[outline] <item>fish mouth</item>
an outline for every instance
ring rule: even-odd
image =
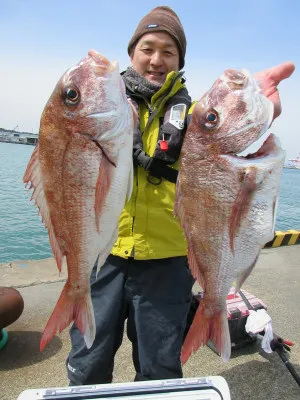
[[[227,69],[224,73],[224,79],[228,86],[233,90],[240,90],[245,87],[247,86],[249,78],[249,73],[245,70],[240,71],[231,69]]]
[[[117,114],[115,110],[109,110],[111,111],[106,111],[100,112],[102,111],[97,112],[89,113],[91,114],[86,114],[85,117],[102,119],[103,118],[112,118],[117,117]]]
[[[251,135],[249,138],[250,141],[241,143],[241,147],[238,151],[238,153],[242,153],[252,145],[258,149],[257,141],[265,135],[272,122],[274,114],[274,104],[263,94],[259,83],[247,70],[243,69],[241,71],[229,69],[225,71],[222,78],[224,82],[229,88],[232,91],[241,99],[246,108],[248,122],[245,124],[240,124],[240,127],[234,128],[230,131],[225,133],[224,136],[231,137],[245,135],[247,138],[247,132],[252,130],[255,134]]]
[[[118,66],[118,62],[111,62],[105,57],[93,49],[88,51],[88,55],[93,61],[93,66],[95,70],[96,74],[102,77],[109,72],[112,72],[116,70]]]
[[[272,133],[268,135],[268,136],[263,143],[259,149],[254,152],[250,152],[246,154],[236,153],[238,154],[229,154],[227,155],[236,158],[240,160],[256,160],[263,159],[269,156],[283,151],[281,147],[280,141],[278,137],[277,137]],[[247,153],[246,149],[243,153]]]

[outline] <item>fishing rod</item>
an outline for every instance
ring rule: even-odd
[[[300,388],[300,377],[293,366],[289,360],[288,356],[291,350],[290,347],[293,346],[293,343],[289,341],[285,340],[279,336],[277,334],[273,333],[273,338],[270,343],[271,350],[277,353],[291,374],[298,385]],[[242,291],[239,291],[239,294],[248,308],[255,311],[255,310]],[[263,332],[256,335],[262,337],[264,336],[264,332]]]
[[[272,350],[276,352],[284,363],[286,367],[289,371],[300,388],[300,377],[293,366],[290,362],[288,358],[288,355],[290,351],[290,346],[286,343],[288,343],[293,346],[293,343],[284,340],[280,337],[275,334],[273,334],[275,338],[271,341],[270,346]]]

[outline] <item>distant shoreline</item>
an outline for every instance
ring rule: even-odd
[[[2,138],[0,138],[0,142],[3,143],[21,144],[26,145],[30,145],[34,146],[37,144],[33,142],[31,143],[32,142],[28,142],[26,141],[27,142],[18,141],[10,140],[6,140]]]
[[[300,170],[300,168],[299,168],[292,166],[283,166],[284,169],[291,169]]]
[[[1,128],[0,129],[0,142],[5,143],[22,144],[29,145],[33,145],[35,146],[37,144],[39,135],[36,133],[23,132],[19,132],[15,130],[8,130]]]

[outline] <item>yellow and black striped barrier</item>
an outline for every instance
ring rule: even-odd
[[[275,247],[292,245],[296,244],[300,244],[300,231],[293,230],[290,230],[286,231],[276,231],[273,240],[265,244],[264,248],[270,248]]]

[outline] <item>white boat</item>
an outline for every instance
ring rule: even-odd
[[[288,159],[286,165],[285,163],[284,168],[295,169],[300,169],[300,152],[297,157],[293,159]]]

